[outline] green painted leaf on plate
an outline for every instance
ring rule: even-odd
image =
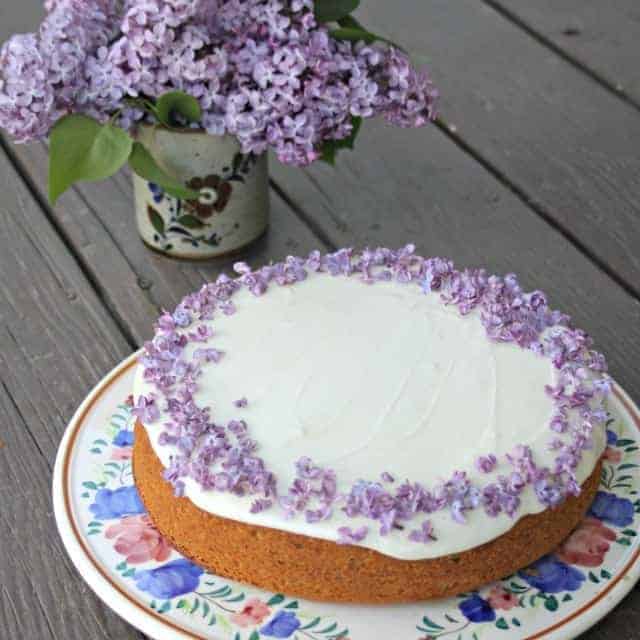
[[[509,626],[507,622],[504,618],[505,617],[500,617],[497,621],[496,619],[495,625],[498,629],[505,630],[509,629]]]
[[[558,609],[559,605],[558,601],[556,597],[552,595],[550,595],[545,599],[544,604],[545,608],[549,611],[555,611]]]

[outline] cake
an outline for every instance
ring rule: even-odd
[[[268,589],[317,600],[370,603],[404,602],[453,595],[508,575],[553,550],[582,519],[596,492],[605,443],[606,397],[611,386],[603,356],[592,348],[591,339],[562,313],[551,309],[541,291],[525,293],[514,276],[490,276],[483,270],[457,271],[448,259],[419,257],[411,244],[399,250],[341,250],[324,256],[317,252],[253,270],[243,262],[235,264],[236,278],[223,275],[160,316],[154,336],[140,354],[134,387],[136,424],[133,463],[136,486],[154,524],[175,548],[213,573]]]

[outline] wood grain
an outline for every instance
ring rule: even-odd
[[[442,94],[441,111],[444,118],[456,128],[457,135],[498,170],[552,220],[625,281],[628,286],[640,294],[640,158],[637,141],[640,137],[640,116],[637,111],[478,0],[404,0],[401,12],[395,4],[380,0],[369,0],[361,13],[370,27],[404,43],[419,61],[428,62]]]
[[[617,92],[631,100],[640,108],[640,73],[638,69],[638,60],[640,56],[640,4],[635,0],[618,0],[606,4],[599,0],[505,0],[491,0],[491,2],[521,22],[534,33],[561,50],[579,65],[594,72]]]
[[[3,614],[7,622],[0,625],[2,640],[89,638],[140,638],[138,634],[94,597],[75,572],[57,536],[50,499],[51,472],[57,447],[68,418],[93,384],[131,349],[90,285],[4,155],[0,153],[0,189],[3,195],[0,205],[0,365],[0,436],[5,444],[0,450],[0,541],[0,590]]]

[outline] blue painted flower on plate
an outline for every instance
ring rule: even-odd
[[[105,488],[98,490],[94,498],[94,502],[88,507],[96,519],[101,520],[120,518],[124,516],[141,514],[145,512],[144,506],[139,496],[135,486],[126,486],[113,490]]]
[[[149,570],[139,571],[135,574],[135,580],[138,588],[159,599],[170,599],[176,596],[192,592],[198,587],[200,576],[204,573],[202,569],[188,560],[181,558]]]
[[[262,635],[270,637],[281,638],[289,638],[301,625],[300,621],[293,612],[287,611],[279,611],[275,617],[262,627],[260,631]]]
[[[598,491],[589,512],[593,516],[603,521],[619,527],[629,526],[633,521],[634,517],[634,507],[630,500],[616,496],[615,494],[602,491]]]
[[[585,575],[577,569],[568,565],[551,555],[546,555],[528,567],[518,572],[518,575],[530,585],[544,593],[558,593],[564,591],[575,591],[580,588],[585,579]]]
[[[495,611],[493,609],[487,601],[476,594],[466,599],[459,603],[459,607],[464,616],[470,621],[476,623],[494,621],[496,617]]]

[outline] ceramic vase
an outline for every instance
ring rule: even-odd
[[[264,233],[268,225],[269,213],[268,162],[266,154],[259,156],[243,154],[236,139],[231,136],[213,136],[199,130],[173,130],[151,126],[141,126],[136,136],[163,170],[192,190],[201,193],[195,200],[180,200],[169,195],[158,185],[133,175],[137,225],[143,242],[152,249],[173,257],[188,259],[205,259],[228,254],[246,246]]]

